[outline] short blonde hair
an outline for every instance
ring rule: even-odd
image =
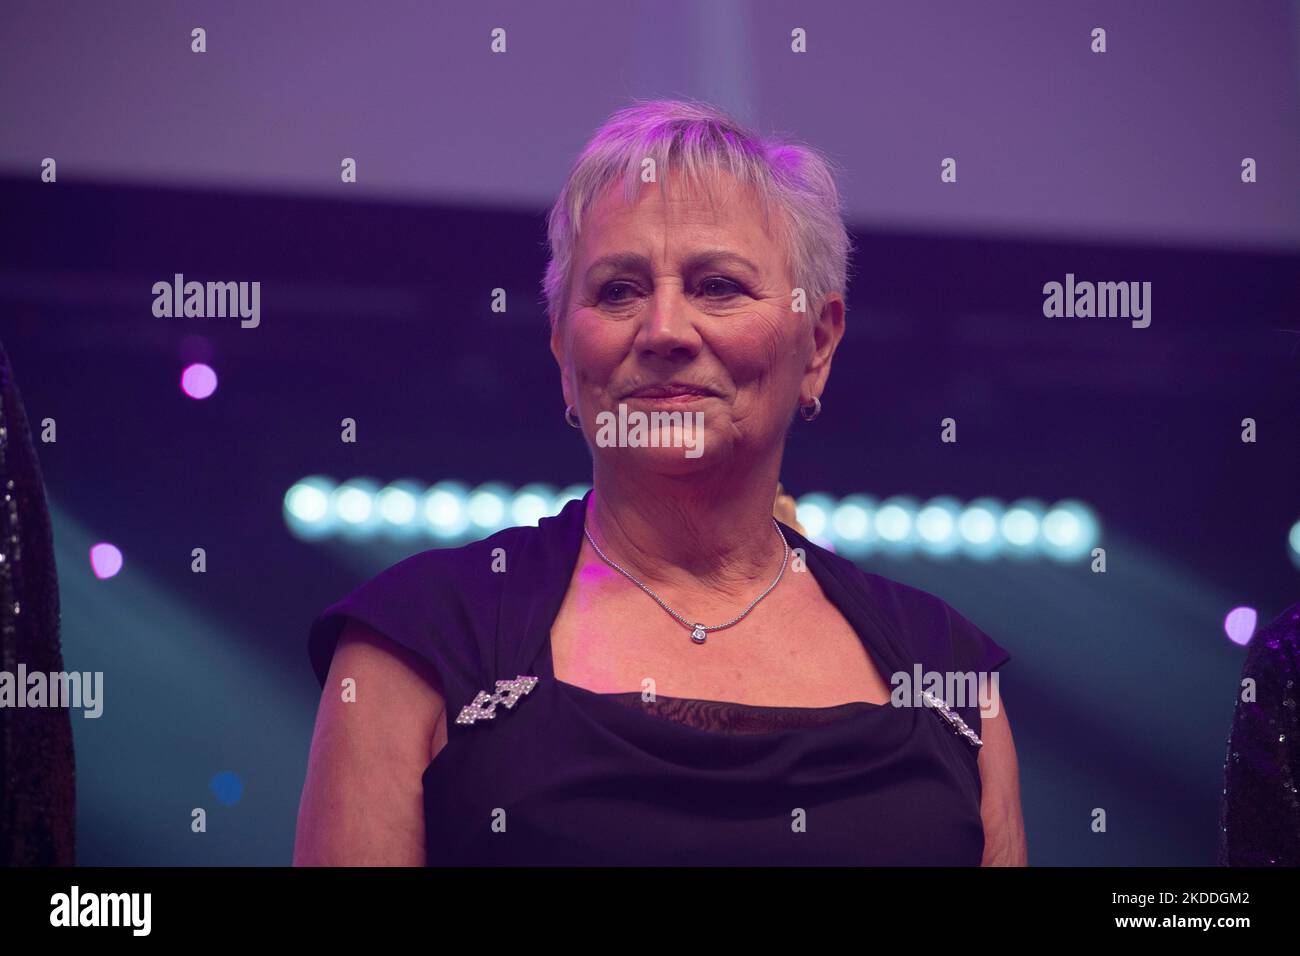
[[[564,311],[579,234],[588,211],[606,189],[622,180],[625,200],[630,203],[639,195],[644,159],[653,158],[661,188],[670,171],[683,175],[687,188],[701,188],[711,197],[717,197],[724,173],[754,192],[770,225],[776,211],[776,233],[784,246],[790,274],[807,295],[810,309],[818,309],[825,294],[846,294],[851,246],[832,163],[816,149],[787,140],[761,138],[712,106],[687,100],[658,100],[638,103],[615,113],[599,128],[577,159],[546,221],[550,256],[542,285],[552,325]]]

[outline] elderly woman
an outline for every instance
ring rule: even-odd
[[[298,823],[296,864],[902,864],[1024,864],[1015,752],[1005,708],[890,692],[895,673],[989,674],[1009,658],[1004,650],[938,598],[860,570],[773,518],[785,436],[794,416],[814,420],[844,328],[848,239],[827,161],[806,147],[762,140],[713,109],[689,102],[652,102],[617,112],[582,152],[549,217],[550,262],[544,285],[568,424],[583,431],[593,460],[593,491],[535,527],[511,528],[464,548],[424,551],[390,568],[329,609],[313,625],[309,648],[322,693]]]

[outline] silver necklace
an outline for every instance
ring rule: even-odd
[[[648,586],[640,581],[628,571],[604,554],[590,534],[584,521],[584,534],[593,548],[602,560],[635,584],[656,601],[665,611],[691,631],[691,638],[697,644],[704,644],[709,632],[720,630],[734,626],[751,612],[757,604],[773,590],[782,577],[787,565],[790,549],[778,522],[773,517],[773,523],[783,544],[783,558],[781,567],[772,583],[736,617],[723,624],[708,626],[698,623],[692,623],[677,612]]]

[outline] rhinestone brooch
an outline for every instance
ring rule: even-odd
[[[984,741],[972,730],[955,710],[949,707],[945,701],[927,691],[922,690],[922,696],[926,704],[937,711],[953,728],[958,733],[965,737],[977,748],[982,747]]]
[[[496,680],[495,685],[495,694],[480,690],[471,703],[463,707],[456,719],[455,724],[471,724],[479,720],[490,720],[495,718],[498,703],[511,710],[524,695],[531,692],[538,682],[538,677],[519,675],[514,680]]]

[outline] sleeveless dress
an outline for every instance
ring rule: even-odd
[[[308,644],[312,667],[322,687],[345,619],[353,618],[426,658],[443,680],[449,738],[423,774],[427,864],[433,866],[567,865],[979,865],[984,846],[978,764],[979,702],[946,711],[966,722],[968,734],[938,708],[852,702],[825,708],[771,707],[664,697],[643,703],[640,693],[598,693],[555,679],[549,637],[582,547],[585,497],[534,527],[510,528],[461,548],[426,550],[388,568],[322,613],[311,626]],[[881,675],[964,672],[991,673],[1011,659],[1006,651],[949,606],[926,592],[866,572],[782,525],[792,548],[802,548],[807,570],[856,631]],[[458,724],[457,718],[479,693],[521,676],[538,678],[530,690],[494,708],[494,717]],[[647,613],[662,613],[647,596]]]

